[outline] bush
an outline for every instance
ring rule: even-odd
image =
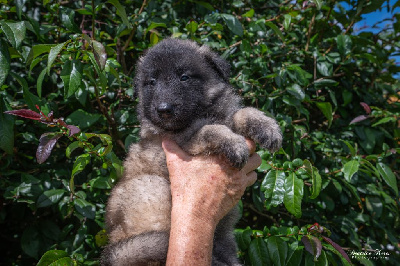
[[[135,63],[144,50],[169,36],[194,40],[212,47],[232,64],[231,81],[246,104],[257,107],[278,120],[285,137],[283,148],[275,154],[260,150],[263,161],[259,169],[259,181],[246,192],[242,202],[242,218],[235,233],[240,250],[239,256],[246,265],[348,265],[352,263],[370,265],[395,265],[399,258],[399,197],[397,181],[399,177],[400,98],[398,75],[400,68],[392,57],[399,54],[400,14],[394,14],[388,26],[376,33],[369,31],[355,32],[354,26],[361,16],[382,8],[394,9],[399,3],[387,7],[389,1],[335,1],[331,0],[267,1],[220,1],[213,4],[201,1],[59,1],[0,1],[0,147],[3,151],[0,163],[0,186],[3,202],[0,211],[2,264],[28,265],[39,261],[39,265],[58,264],[97,264],[101,247],[107,243],[104,227],[104,209],[111,188],[122,173],[121,163],[130,144],[138,140],[139,125],[136,118],[133,82]]]

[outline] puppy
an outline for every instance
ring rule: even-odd
[[[166,134],[184,150],[192,155],[217,154],[225,156],[234,167],[240,168],[246,163],[249,156],[248,148],[245,141],[245,137],[252,139],[262,147],[272,151],[278,150],[282,142],[282,134],[276,121],[257,109],[241,106],[241,100],[229,84],[230,67],[228,63],[208,48],[187,40],[166,39],[147,51],[137,64],[135,82],[135,88],[139,98],[137,111],[141,127],[141,142],[132,145],[124,165],[124,176],[113,189],[106,208],[106,223],[110,243],[103,252],[101,261],[103,265],[161,265],[165,264],[168,247],[170,226],[171,198],[169,178],[165,155],[161,146],[161,137]],[[236,207],[221,220],[216,228],[212,259],[212,265],[239,265],[233,231],[234,225],[239,217]]]

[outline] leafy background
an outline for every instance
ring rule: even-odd
[[[246,192],[241,203],[242,215],[235,234],[240,250],[238,255],[246,265],[394,265],[400,260],[398,195],[400,126],[399,73],[400,67],[392,57],[399,55],[400,39],[400,14],[394,12],[400,1],[373,0],[249,1],[134,1],[52,1],[0,0],[0,191],[1,195],[0,220],[0,265],[47,265],[98,264],[99,255],[107,240],[104,230],[104,209],[111,188],[121,175],[123,160],[130,144],[137,141],[140,127],[136,118],[133,79],[136,61],[145,50],[168,36],[194,40],[211,47],[232,64],[231,82],[244,99],[244,104],[257,107],[278,120],[284,133],[284,147],[274,155],[260,149],[263,162],[259,169],[259,181]],[[362,16],[383,8],[393,15],[384,21],[389,25],[381,30],[355,32],[355,26]]]

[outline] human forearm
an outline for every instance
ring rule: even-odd
[[[213,239],[215,228],[215,222],[205,219],[199,219],[195,214],[182,212],[183,208],[187,208],[187,206],[183,204],[175,204],[172,209],[171,216],[171,224],[173,225],[171,229],[167,261],[167,265],[171,266],[180,265],[193,265],[193,262],[200,266],[206,266],[211,265]]]

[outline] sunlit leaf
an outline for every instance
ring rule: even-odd
[[[353,175],[358,172],[359,166],[359,161],[355,160],[350,160],[352,161],[347,162],[344,166],[342,170],[343,174],[344,172],[344,177],[347,182],[350,182]]]
[[[269,256],[271,260],[274,265],[284,265],[286,260],[288,247],[286,242],[284,241],[279,237],[276,236],[272,236],[267,239],[267,245]]]
[[[106,64],[107,58],[107,54],[105,48],[102,43],[99,42],[95,40],[92,40],[93,52],[94,55],[97,63],[99,66],[100,70],[104,70]]]
[[[45,207],[49,206],[58,202],[61,198],[64,195],[65,191],[64,189],[52,189],[46,191],[41,195],[39,197],[37,201],[37,206],[38,208]]]
[[[50,265],[54,266],[59,264],[56,263],[60,263],[60,260],[64,258],[69,258],[69,257],[68,253],[62,250],[49,250],[43,255],[36,266],[46,266]],[[66,266],[70,264],[65,264]]]
[[[316,102],[317,107],[322,111],[323,115],[327,118],[328,122],[328,127],[330,127],[332,123],[333,117],[332,111],[332,107],[331,103],[327,102]]]
[[[398,190],[397,181],[396,177],[390,167],[385,164],[381,162],[377,163],[376,167],[383,179],[386,183],[388,185],[394,190],[396,196],[397,194],[398,196]]]
[[[14,143],[14,118],[11,116],[3,113],[7,113],[10,108],[10,107],[6,101],[4,100],[3,95],[0,94],[0,148],[6,152],[6,153],[11,154],[13,153]]]
[[[251,264],[252,265],[256,266],[271,265],[271,261],[269,257],[268,248],[267,250],[267,245],[263,239],[259,237],[252,240],[249,247],[248,252]]]
[[[263,181],[261,186],[261,190],[264,191],[266,199],[271,199],[270,205],[275,206],[276,206],[282,203],[283,203],[284,196],[285,192],[284,186],[285,180],[286,177],[284,172],[279,170],[270,170],[266,175]]]
[[[286,178],[284,186],[285,188],[284,200],[284,204],[287,210],[297,218],[300,218],[302,214],[301,208],[301,204],[303,196],[303,188],[304,184],[302,180],[297,177],[295,173],[291,172],[290,172],[287,178]]]
[[[61,51],[69,41],[68,41],[61,43],[55,46],[50,48],[50,51],[48,57],[47,69],[47,73],[48,75],[50,74],[50,70],[55,60]]]
[[[26,32],[25,22],[24,21],[18,22],[9,22],[2,20],[4,21],[0,21],[0,25],[8,40],[14,48],[18,50],[21,46],[22,42],[25,38]]]
[[[83,171],[86,166],[90,163],[91,159],[89,154],[80,154],[76,159],[74,163],[71,176],[73,177],[74,176],[79,173]]]
[[[8,49],[8,45],[1,39],[0,40],[0,89],[7,77],[10,70],[11,59],[10,56]]]
[[[236,35],[241,36],[239,37],[243,36],[243,29],[242,25],[238,19],[234,16],[229,14],[221,14],[221,16],[224,20],[230,30],[231,31]]]
[[[132,24],[129,21],[125,10],[125,6],[121,5],[119,1],[117,0],[109,0],[108,3],[111,3],[115,7],[117,11],[117,16],[118,14],[121,18],[124,24],[130,29],[132,28]]]

